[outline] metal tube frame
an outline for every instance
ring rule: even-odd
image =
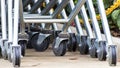
[[[96,36],[98,41],[102,41],[102,38],[100,30],[97,19],[96,20],[96,15],[93,5],[92,0],[88,0],[86,1],[89,12],[91,20],[92,18],[92,23],[95,33]]]
[[[102,0],[97,0],[97,2],[100,14],[102,22],[102,24],[106,38],[107,44],[109,45],[113,45],[113,42],[111,36],[109,27],[106,15],[104,7]]]

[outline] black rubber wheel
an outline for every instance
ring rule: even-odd
[[[1,47],[0,45],[0,58],[2,57],[2,53],[1,52],[2,52]]]
[[[75,52],[77,48],[78,44],[77,46],[77,40],[75,34],[76,33],[69,33],[70,37],[67,45],[68,51],[73,52]]]
[[[11,53],[8,53],[8,61],[12,62]]]
[[[66,47],[67,43],[66,41],[61,41],[61,42],[57,48],[55,47],[56,45],[55,44],[56,42],[54,40],[53,47],[53,53],[57,56],[64,56],[66,54],[66,50],[67,46]]]
[[[50,37],[48,37],[45,39],[44,40],[42,43],[39,43],[39,38],[38,40],[39,34],[37,34],[31,39],[31,43],[35,50],[38,51],[42,52],[46,50],[49,46],[50,42]]]
[[[107,61],[109,61],[109,65],[112,66],[116,66],[117,62],[117,55],[116,50],[116,46],[110,46],[109,49],[108,54],[109,52],[109,58],[108,56],[109,60]]]
[[[87,43],[87,36],[81,36],[81,43],[79,47],[80,54],[88,54],[89,52],[89,47]]]
[[[33,47],[31,44],[32,40],[31,42],[32,37],[35,37],[33,36],[39,33],[34,34],[33,32],[28,32],[29,38],[26,48],[27,47],[28,49],[32,49]]]
[[[106,51],[106,42],[104,41],[100,41],[99,43],[98,54],[97,52],[98,56],[97,54],[99,60],[101,61],[105,61],[106,59],[107,52]]]
[[[4,59],[5,60],[9,59],[8,58],[7,52],[5,48],[3,48],[2,51],[2,56]]]
[[[92,39],[91,41],[91,45],[89,49],[89,53],[92,58],[97,58],[97,48],[95,46],[95,39]]]
[[[24,56],[25,56],[25,52],[27,43],[27,41],[19,41],[19,45],[21,46],[21,55]]]
[[[12,60],[14,68],[15,67],[20,67],[21,59],[20,52],[19,48],[15,47],[13,50],[13,60]]]
[[[8,55],[8,61],[12,62],[11,54],[12,50],[11,52],[12,48],[12,45],[8,44],[9,47],[8,52],[9,52]]]

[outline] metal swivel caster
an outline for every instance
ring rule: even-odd
[[[25,52],[27,43],[27,41],[22,40],[17,43],[21,46],[21,55],[24,56],[25,56]]]
[[[13,48],[13,55],[12,60],[14,68],[15,67],[20,67],[21,59],[21,51],[20,46],[13,46],[12,50]]]
[[[89,53],[92,58],[97,58],[97,49],[95,45],[95,39],[91,39],[91,46],[89,48]]]
[[[60,38],[58,37],[54,40],[53,45],[53,51],[56,56],[64,56],[66,54],[67,44],[67,40],[63,39],[65,38]]]
[[[81,36],[81,40],[80,38],[81,42],[79,46],[79,50],[81,54],[88,54],[89,52],[89,47],[87,43],[87,36]]]
[[[100,41],[99,44],[97,54],[99,55],[97,55],[99,60],[101,61],[105,61],[106,59],[107,52],[106,51],[106,41]]]
[[[33,38],[32,36],[31,42],[32,40],[31,44],[35,49],[37,51],[43,52],[44,51],[49,47],[50,41],[50,35],[48,34],[43,35],[45,34],[36,34],[36,36],[35,34]]]
[[[72,51],[75,52],[77,48],[77,40],[75,34],[76,33],[69,33],[70,36],[68,42],[68,46],[67,44],[68,51]]]
[[[109,46],[108,51],[108,56],[109,54],[108,58],[109,64],[111,66],[116,66],[117,62],[117,58],[116,47],[115,45],[110,45],[112,46]]]

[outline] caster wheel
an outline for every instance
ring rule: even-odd
[[[2,51],[2,56],[4,59],[5,60],[9,59],[8,58],[7,52],[5,48],[3,48]]]
[[[19,41],[19,43],[18,43],[21,47],[21,55],[24,56],[25,56],[26,44],[28,43],[25,41]]]
[[[27,46],[26,44],[27,49],[33,49],[33,46],[31,45],[31,41],[28,41]]]
[[[88,54],[89,50],[89,47],[87,43],[87,36],[81,36],[81,43],[79,47],[80,54]]]
[[[95,39],[92,39],[91,41],[91,45],[89,49],[89,53],[92,58],[97,58],[97,48],[95,46]]]
[[[53,47],[53,51],[56,56],[64,56],[66,52],[66,49],[67,41],[61,41],[58,47],[56,49],[56,45],[54,44],[56,44],[56,40],[54,40]]]
[[[109,52],[108,50],[109,55],[108,59],[110,67],[111,66],[116,66],[117,62],[117,55],[116,50],[116,46],[113,46],[113,45],[109,47]]]
[[[68,49],[68,51],[73,52],[71,51],[75,52],[77,48],[77,40],[75,34],[76,33],[71,33],[69,34],[70,36],[67,47]]]
[[[45,38],[43,42],[39,43],[39,34],[38,34],[34,36],[31,41],[33,42],[31,43],[32,45],[35,49],[37,51],[43,52],[44,51],[49,47],[50,41],[50,37],[47,37],[46,40]]]
[[[99,44],[98,53],[97,52],[98,56],[97,54],[99,60],[101,61],[105,61],[106,59],[107,52],[106,51],[106,42],[105,41],[101,41]]]
[[[2,56],[2,52],[1,54],[2,51],[0,46],[0,59]]]
[[[11,54],[12,50],[12,45],[10,44],[8,44],[9,48],[8,49],[8,61],[12,62]]]
[[[21,59],[20,61],[21,57],[21,53],[20,55],[21,51],[20,53],[20,47],[13,47],[13,60],[12,58],[13,66],[16,67],[20,67]]]
[[[31,44],[32,40],[31,42],[32,36],[33,38],[35,34],[32,32],[28,32],[29,38],[28,42],[26,46],[28,49],[32,49],[33,47]]]
[[[11,53],[8,53],[8,61],[12,62]]]

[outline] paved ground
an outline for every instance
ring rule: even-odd
[[[120,68],[120,62],[117,63],[117,66],[113,67],[113,66],[111,67],[109,66],[107,61],[100,61],[96,58],[90,58],[90,56],[88,55],[80,55],[80,53],[78,52],[73,53],[69,52],[68,51],[66,55],[62,57],[58,57],[54,56],[54,55],[51,49],[46,50],[48,51],[42,52],[37,52],[32,49],[33,50],[28,49],[30,50],[27,50],[26,56],[23,58],[22,59],[21,64],[21,68]],[[10,63],[6,60],[0,59],[0,68],[13,68],[12,64]],[[117,45],[118,45],[118,53],[120,53],[120,39],[118,38],[113,38],[113,42]],[[77,31],[73,28],[72,28],[74,30],[71,30],[75,32]],[[119,56],[119,60],[120,58],[120,54],[118,54]]]
[[[54,56],[54,55],[51,49],[46,50],[48,51],[42,52],[36,52],[33,50],[29,50],[31,49],[27,50],[27,52],[26,57],[22,58],[21,68],[120,68],[120,63],[119,61],[116,67],[111,67],[109,66],[107,61],[98,61],[98,59],[96,58],[90,58],[90,56],[88,55],[80,55],[80,53],[78,52],[70,53],[72,52],[67,52],[67,53],[66,55],[62,57],[58,57]],[[13,68],[12,64],[10,63],[6,60],[0,59],[0,68]]]

